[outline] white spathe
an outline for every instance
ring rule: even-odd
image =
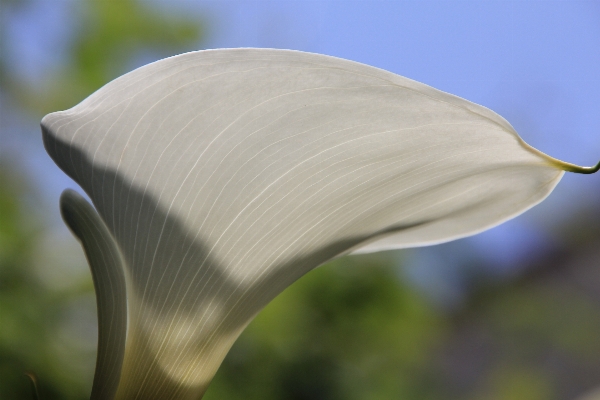
[[[259,49],[229,49],[193,52],[155,62],[112,81],[70,110],[49,114],[41,121],[46,149],[58,165],[88,193],[98,213],[74,192],[66,192],[61,201],[64,219],[82,242],[89,258],[97,290],[100,324],[108,333],[100,335],[98,361],[92,399],[197,399],[202,395],[229,348],[251,319],[274,297],[306,272],[341,254],[426,245],[472,235],[514,217],[543,200],[559,182],[564,170],[592,172],[598,168],[586,169],[552,159],[524,143],[506,120],[488,109],[395,74],[347,60],[295,51]],[[102,296],[117,296],[108,311]]]

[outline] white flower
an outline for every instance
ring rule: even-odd
[[[528,146],[502,117],[483,107],[400,76],[362,64],[321,55],[282,50],[232,49],[194,52],[158,61],[116,79],[70,110],[49,114],[41,121],[45,145],[53,160],[88,193],[97,211],[73,191],[66,191],[60,201],[64,219],[81,241],[90,262],[97,295],[99,319],[99,351],[91,399],[199,399],[232,344],[255,315],[280,292],[311,269],[342,254],[427,245],[473,235],[517,215],[543,200],[559,182],[564,170],[587,173],[599,170],[562,163]]]

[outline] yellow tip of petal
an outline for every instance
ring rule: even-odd
[[[596,166],[588,167],[583,167],[568,163],[562,163],[560,164],[560,168],[564,170],[564,171],[583,174],[591,174],[596,172],[600,170],[600,162],[595,165]]]
[[[530,151],[537,155],[542,157],[554,167],[563,171],[576,173],[583,174],[591,174],[600,171],[600,161],[595,166],[589,167],[584,167],[573,164],[559,160],[548,155],[532,147],[520,138],[519,138],[521,145]]]

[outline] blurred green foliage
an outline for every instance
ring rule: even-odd
[[[32,248],[38,233],[33,221],[27,219],[20,201],[24,196],[25,190],[14,175],[8,170],[6,165],[0,165],[0,229],[0,306],[2,325],[0,332],[0,398],[11,398],[13,394],[25,399],[24,393],[29,393],[29,386],[23,374],[28,368],[42,369],[46,370],[49,365],[44,365],[44,339],[47,333],[46,315],[43,305],[45,296],[40,291],[40,284],[32,278],[31,263]]]
[[[185,51],[197,50],[196,46],[203,34],[203,23],[191,17],[160,12],[142,1],[130,0],[109,1],[103,0],[70,1],[69,4],[75,29],[67,46],[68,50],[60,70],[54,76],[49,76],[44,87],[32,86],[14,76],[4,76],[2,80],[3,91],[8,92],[23,109],[42,116],[48,113],[69,108],[76,104],[106,83],[139,65],[140,58],[147,58],[149,62]],[[31,0],[15,0],[13,7],[25,7]]]
[[[401,278],[400,253],[341,258],[306,275],[277,298],[252,322],[229,353],[206,394],[205,399],[318,400],[364,399],[569,400],[600,384],[600,297],[600,281],[598,277],[600,231],[589,227],[600,226],[600,216],[588,213],[576,227],[564,227],[565,231],[589,232],[574,243],[532,266],[519,268],[530,273],[511,281],[478,283],[462,308],[450,312],[439,309]],[[64,267],[64,258],[50,256],[71,251],[46,225],[45,213],[58,213],[58,207],[46,210],[15,165],[9,165],[4,157],[0,167],[0,399],[32,399],[31,389],[24,373],[31,370],[39,376],[44,399],[87,399],[94,367],[94,302],[90,275],[72,277],[74,270]],[[0,64],[1,94],[14,107],[31,115],[33,126],[44,113],[71,107],[102,85],[141,63],[195,49],[204,32],[202,23],[191,17],[158,12],[151,4],[132,0],[112,1],[92,0],[71,3],[71,16],[76,22],[61,69],[47,79],[48,85],[37,88],[9,74],[4,57]],[[35,1],[1,0],[2,8],[34,6]],[[79,250],[78,271],[86,270]],[[593,249],[580,263],[582,249]]]
[[[358,399],[423,398],[421,394],[429,392],[427,374],[428,360],[445,332],[445,323],[427,304],[422,297],[400,282],[390,257],[379,256],[344,257],[311,272],[289,288],[259,314],[234,346],[206,395],[206,399]]]

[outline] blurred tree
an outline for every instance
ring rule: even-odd
[[[2,87],[23,109],[42,115],[58,110],[70,108],[106,83],[126,72],[145,63],[185,51],[196,50],[204,32],[202,23],[194,17],[163,13],[142,1],[130,0],[109,1],[103,0],[88,0],[83,2],[70,2],[71,21],[75,21],[74,27],[75,31],[70,37],[67,55],[60,70],[55,76],[48,76],[46,87],[33,86],[13,75],[9,75],[10,68],[0,66]],[[1,7],[24,7],[26,3],[34,0],[1,0],[6,3]]]
[[[94,351],[79,347],[80,340],[71,340],[65,329],[74,304],[81,305],[83,300],[83,309],[90,309],[85,302],[93,289],[90,280],[61,276],[55,277],[67,284],[51,285],[42,278],[41,271],[51,270],[50,275],[62,269],[43,247],[43,242],[48,238],[41,200],[18,169],[5,157],[0,159],[0,367],[0,399],[32,399],[30,384],[23,373],[32,372],[41,376],[41,391],[46,399],[85,399],[89,390],[91,373],[90,364],[94,357]],[[61,245],[59,252],[68,249]],[[96,339],[93,331],[91,339]]]
[[[470,399],[524,400],[539,399],[573,400],[600,385],[600,239],[600,210],[580,210],[580,217],[575,219],[558,234],[561,245],[520,267],[525,273],[510,280],[481,282],[475,287],[464,307],[451,317],[452,327],[432,367],[438,371],[438,375],[445,383],[447,398]]]
[[[345,257],[313,271],[295,283],[264,309],[250,325],[232,349],[206,394],[205,399],[292,399],[296,400],[355,399],[403,399],[442,398],[431,382],[433,378],[428,369],[429,361],[446,332],[446,322],[425,301],[421,296],[399,280],[393,256],[379,255]]]
[[[2,323],[0,331],[0,398],[25,398],[25,393],[31,393],[23,374],[29,368],[39,368],[41,361],[39,354],[43,353],[43,340],[39,340],[47,333],[43,308],[39,308],[39,283],[33,280],[31,274],[31,257],[33,244],[38,233],[34,222],[27,218],[20,201],[27,189],[22,186],[6,165],[0,164],[0,171],[0,251],[0,308]]]

